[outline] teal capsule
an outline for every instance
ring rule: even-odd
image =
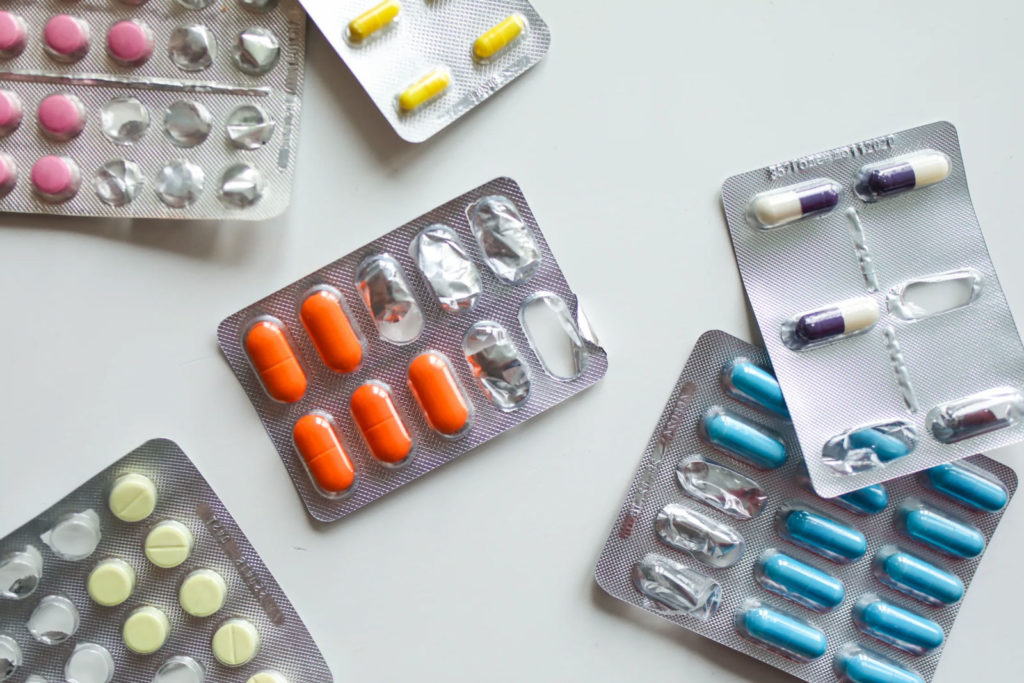
[[[721,450],[761,469],[774,469],[784,464],[786,459],[786,448],[781,440],[757,425],[718,408],[712,408],[705,416],[702,424],[705,435],[710,443]]]
[[[924,679],[917,674],[904,668],[892,661],[853,643],[842,648],[837,653],[834,660],[834,667],[837,677],[844,683],[924,683]]]
[[[877,428],[868,428],[849,433],[848,438],[851,449],[870,448],[882,462],[887,462],[906,455],[910,452],[911,448],[901,440],[887,434]]]
[[[801,662],[807,662],[822,656],[827,651],[827,640],[825,634],[807,623],[755,601],[754,603],[741,608],[736,614],[736,628],[741,635],[782,655]]]
[[[867,551],[867,540],[860,531],[823,515],[803,508],[783,508],[779,513],[779,533],[785,539],[812,552],[839,563],[847,563],[862,557]]]
[[[927,546],[956,557],[967,558],[977,557],[983,552],[985,545],[985,538],[978,529],[966,523],[953,519],[934,509],[917,503],[907,503],[901,510],[901,528],[908,537]]]
[[[843,601],[845,594],[844,585],[840,580],[814,567],[773,549],[768,549],[760,556],[754,570],[756,580],[768,590],[809,609],[820,612],[826,612],[834,608]]]
[[[924,560],[890,545],[879,550],[874,559],[873,568],[875,575],[881,583],[931,605],[950,605],[959,601],[963,596],[965,588],[962,581],[956,576]]]
[[[779,384],[775,376],[758,366],[746,360],[738,360],[729,364],[724,368],[723,375],[724,385],[728,394],[737,399],[751,404],[771,413],[788,419],[790,415]]]
[[[997,512],[1007,505],[1009,497],[1007,489],[997,480],[974,468],[955,463],[947,463],[926,470],[923,474],[926,484],[939,493],[954,501],[973,509],[990,512]]]
[[[943,643],[944,635],[941,627],[934,621],[882,600],[872,593],[862,597],[854,606],[853,615],[854,623],[859,629],[883,642],[911,653],[919,655],[939,647]]]
[[[874,515],[884,510],[888,503],[888,495],[884,486],[877,484],[844,494],[832,499],[834,503],[857,514],[864,515]]]

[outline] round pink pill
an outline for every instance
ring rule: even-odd
[[[71,158],[51,155],[40,158],[33,167],[31,173],[31,180],[34,190],[42,199],[52,202],[60,202],[65,201],[76,194],[80,186],[81,176],[77,165]]]
[[[16,183],[17,177],[17,172],[16,165],[13,159],[10,155],[4,153],[0,153],[0,197],[6,196],[12,190]]]
[[[22,120],[23,111],[20,98],[15,92],[8,90],[0,90],[0,137],[6,136],[18,128]]]
[[[79,135],[85,126],[85,109],[80,99],[76,96],[68,94],[54,94],[43,99],[38,108],[38,121],[43,134],[49,138],[58,141],[67,141]]]
[[[0,11],[0,58],[8,59],[19,55],[25,48],[27,41],[27,28],[24,20],[21,16],[5,11]]]
[[[53,17],[48,21],[44,29],[44,36],[45,50],[53,59],[63,62],[71,62],[78,61],[87,53],[89,46],[89,28],[86,22],[66,14],[61,14]]]
[[[119,63],[129,66],[142,64],[151,56],[154,48],[154,40],[152,31],[143,23],[135,20],[126,20],[114,24],[108,33],[107,40],[108,52],[112,58]]]

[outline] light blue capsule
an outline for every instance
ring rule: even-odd
[[[844,585],[840,580],[818,569],[774,549],[767,549],[759,558],[754,569],[755,578],[766,589],[809,609],[819,612],[826,612],[834,608],[843,601],[845,594]]]
[[[867,428],[849,433],[848,438],[851,449],[867,448],[872,450],[882,462],[887,462],[906,455],[911,451],[908,445],[898,438],[891,436],[876,428]]]
[[[955,557],[968,558],[976,557],[983,552],[985,545],[984,535],[975,527],[955,519],[935,509],[916,501],[911,500],[906,502],[899,512],[900,529],[910,538],[925,545]]]
[[[880,582],[930,605],[950,605],[959,601],[963,596],[965,588],[960,578],[893,545],[888,545],[879,550],[873,562],[873,571]]]
[[[876,594],[866,594],[859,599],[853,608],[853,621],[859,629],[883,642],[917,655],[923,654],[942,645],[944,638],[942,628],[934,621],[882,600]]]
[[[919,675],[880,655],[855,644],[851,643],[842,647],[836,654],[834,660],[834,668],[837,676],[842,683],[924,683],[924,679]]]
[[[865,537],[860,531],[817,512],[801,507],[784,507],[778,512],[777,525],[778,533],[785,539],[814,553],[838,563],[848,563],[861,557],[867,552],[867,542]]]
[[[786,449],[783,442],[764,428],[717,407],[713,407],[705,415],[702,423],[704,432],[709,442],[717,448],[760,469],[774,469],[784,464],[786,459]]]
[[[827,640],[825,634],[808,623],[754,600],[744,604],[736,614],[735,624],[738,632],[743,636],[781,655],[800,662],[807,662],[822,656],[827,651]]]
[[[997,512],[1007,505],[1009,497],[1008,491],[1002,483],[987,473],[969,465],[954,463],[947,463],[926,470],[923,474],[926,484],[939,493],[961,504],[973,509],[990,512]]]
[[[723,385],[730,396],[771,413],[788,419],[790,415],[779,384],[774,375],[745,359],[738,359],[726,365],[723,371]]]
[[[888,494],[883,485],[876,484],[837,497],[831,500],[836,504],[859,515],[874,515],[884,510],[888,503]]]

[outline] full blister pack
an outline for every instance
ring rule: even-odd
[[[122,681],[165,683],[201,683],[205,680],[244,683],[295,683],[334,680],[320,652],[289,601],[213,490],[177,445],[165,439],[150,440],[99,473],[0,541],[0,681],[95,683]]]
[[[956,130],[951,124],[940,122],[784,162],[729,178],[723,185],[723,201],[740,273],[789,407],[815,489],[820,495],[833,496],[1024,439],[1024,349],[991,261],[970,198]]]
[[[980,455],[829,499],[818,498],[810,487],[783,396],[764,351],[717,330],[702,334],[675,386],[653,434],[596,567],[596,581],[609,594],[808,681],[838,680],[847,683],[921,683],[932,678],[965,591],[1018,483],[1011,469]]]
[[[433,0],[302,0],[307,12],[345,62],[389,123],[404,140],[420,143],[459,118],[540,61],[550,46],[550,31],[528,0],[478,0],[474,2],[445,2]]]
[[[306,16],[295,0],[11,0],[0,9],[0,201],[1,211],[83,216],[209,219],[261,219],[280,214],[289,204],[295,163],[304,63]]]
[[[604,376],[608,361],[546,242],[517,183],[501,177],[452,200],[230,316],[218,328],[219,345],[257,411],[311,515],[322,522],[340,518],[578,393]]]

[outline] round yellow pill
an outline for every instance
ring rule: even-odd
[[[225,581],[219,573],[209,569],[200,569],[192,572],[187,576],[180,587],[179,600],[184,612],[196,617],[207,617],[217,612],[224,604],[227,593],[227,586]]]
[[[219,627],[214,634],[212,641],[212,650],[216,659],[226,666],[233,667],[243,666],[249,662],[257,655],[260,645],[260,636],[255,626],[246,619],[238,618],[232,618]]]
[[[288,683],[288,681],[283,674],[272,670],[266,670],[256,673],[247,680],[247,683]]]
[[[155,509],[157,498],[156,486],[148,477],[134,472],[120,477],[115,481],[108,498],[108,504],[111,511],[118,519],[127,522],[138,522],[148,517]]]
[[[193,546],[193,535],[185,525],[175,520],[166,520],[158,524],[151,529],[145,540],[144,547],[146,556],[155,566],[163,568],[172,568],[180,565],[190,556]]]
[[[133,611],[124,623],[122,633],[124,642],[127,648],[139,654],[150,654],[160,649],[167,640],[170,630],[170,623],[164,612],[154,606],[143,606]]]
[[[123,560],[116,558],[108,558],[98,563],[89,574],[87,581],[87,591],[92,600],[101,606],[110,607],[119,605],[128,599],[134,590],[136,577],[133,567]]]

